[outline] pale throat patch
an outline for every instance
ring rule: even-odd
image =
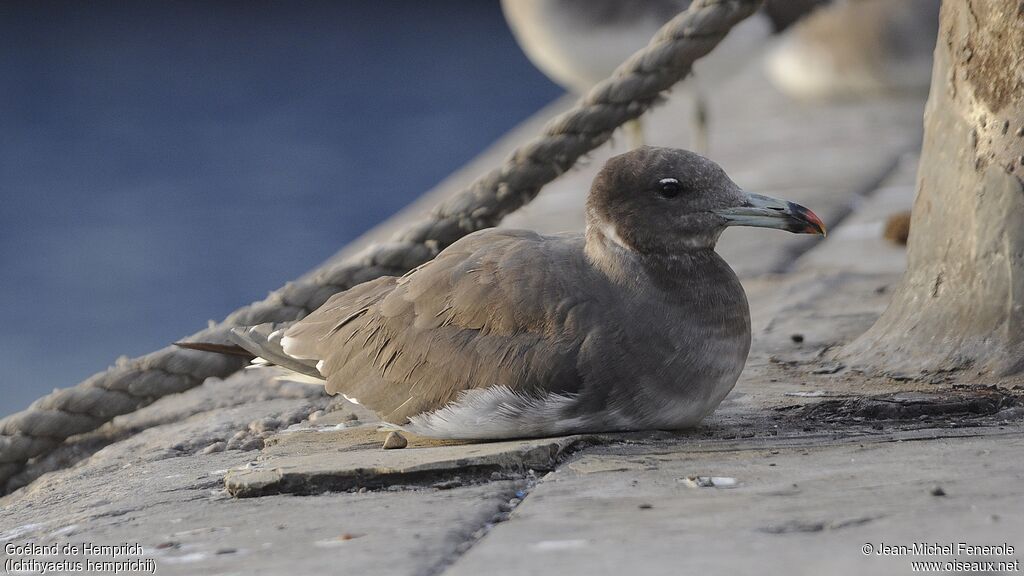
[[[631,253],[635,253],[634,249],[626,243],[624,239],[618,234],[617,229],[615,225],[602,219],[601,218],[596,226],[601,235],[616,247],[620,249]],[[714,247],[722,231],[718,230],[705,234],[689,237],[680,237],[679,239],[682,244],[688,248],[703,248]],[[588,223],[588,229],[594,225]]]
[[[682,243],[689,248],[714,248],[722,231],[718,230],[695,236],[681,238]]]
[[[634,250],[620,237],[614,224],[602,220],[598,228],[599,232],[608,240],[621,249],[632,252]]]

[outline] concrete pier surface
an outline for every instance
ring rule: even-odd
[[[29,485],[0,499],[0,540],[7,560],[56,560],[20,546],[35,544],[139,544],[116,559],[152,560],[158,574],[361,574],[386,575],[639,574],[910,574],[916,562],[936,562],[949,573],[969,562],[989,571],[1018,571],[1024,543],[1024,389],[1017,383],[988,386],[969,370],[921,381],[867,378],[834,359],[834,351],[867,329],[884,309],[905,265],[905,250],[881,237],[885,219],[912,204],[924,100],[920,95],[813,104],[792,102],[771,88],[757,66],[752,66],[712,99],[710,154],[746,189],[794,200],[815,210],[832,228],[827,240],[764,231],[728,230],[719,250],[740,274],[748,293],[754,328],[753,349],[737,387],[713,416],[696,431],[596,435],[461,445],[412,437],[406,449],[385,451],[372,414],[309,385],[275,382],[251,370],[165,398],[94,433],[78,437],[28,471]],[[625,149],[623,137],[556,182],[503,225],[552,231],[580,229],[582,202],[591,178],[604,159]],[[499,159],[567,103],[561,102],[544,111],[361,242],[383,236],[416,211],[429,207]],[[689,103],[672,97],[646,120],[650,144],[684,146],[689,142]]]

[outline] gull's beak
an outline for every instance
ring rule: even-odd
[[[748,194],[746,202],[741,206],[718,210],[713,212],[725,218],[728,226],[749,226],[781,229],[795,233],[804,233],[826,235],[826,227],[819,217],[810,210],[798,204],[791,202],[757,194]]]

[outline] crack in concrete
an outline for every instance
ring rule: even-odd
[[[516,485],[514,490],[508,492],[512,497],[505,502],[498,505],[496,512],[489,518],[480,524],[474,529],[466,532],[466,538],[455,546],[454,550],[440,561],[420,572],[418,576],[441,576],[463,556],[467,553],[498,525],[509,520],[513,511],[517,508],[536,487],[539,482],[531,469],[522,481]]]
[[[512,497],[506,503],[499,505],[497,513],[470,534],[468,538],[459,544],[454,551],[440,562],[422,572],[419,576],[441,576],[463,556],[475,546],[482,541],[485,536],[498,525],[511,519],[512,514],[544,479],[554,473],[576,456],[581,454],[590,448],[609,445],[609,442],[602,442],[600,435],[590,438],[585,437],[581,442],[570,447],[559,455],[547,472],[541,478],[537,478],[534,470],[528,470],[521,485],[517,485]]]

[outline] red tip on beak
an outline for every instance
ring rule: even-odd
[[[800,216],[807,221],[808,225],[804,232],[807,233],[819,234],[826,238],[827,234],[827,230],[823,221],[812,211],[805,208],[805,212]]]

